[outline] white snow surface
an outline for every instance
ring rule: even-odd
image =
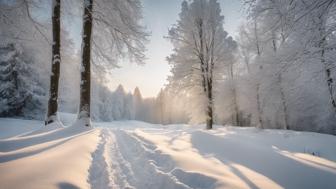
[[[68,127],[43,130],[43,122],[17,119],[0,119],[0,188],[25,188],[29,189],[48,188],[70,189],[83,188],[103,189],[107,188],[170,189],[179,188],[183,189],[198,188],[202,189],[219,188],[251,188],[255,189],[286,188],[315,188],[332,189],[336,188],[336,136],[315,133],[278,130],[262,130],[254,128],[223,127],[217,126],[214,130],[208,131],[203,129],[203,125],[196,126],[180,125],[157,125],[134,121],[120,121],[101,123],[93,123],[94,129],[76,126],[71,126],[74,116],[70,114],[60,114],[63,124]]]

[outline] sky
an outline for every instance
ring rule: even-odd
[[[146,58],[145,65],[138,65],[135,63],[128,63],[128,62],[121,64],[121,68],[117,68],[112,71],[108,85],[113,90],[120,84],[122,84],[126,90],[133,92],[135,87],[139,87],[143,97],[155,97],[167,82],[167,78],[170,73],[170,68],[165,58],[170,55],[172,51],[172,46],[168,40],[163,37],[168,35],[168,30],[172,25],[176,23],[181,7],[182,0],[142,0],[143,8],[144,24],[151,35],[147,44]],[[242,19],[242,4],[241,0],[217,0],[220,2],[222,13],[225,17],[224,29],[232,36],[234,37],[237,31],[239,24]],[[81,29],[77,23],[72,32],[77,36]]]
[[[167,36],[168,30],[177,20],[182,0],[143,0],[143,8],[144,22],[147,28],[151,33],[147,47],[145,65],[138,65],[134,63],[126,63],[119,68],[112,71],[110,86],[112,90],[120,84],[122,84],[127,91],[133,91],[136,86],[140,87],[141,92],[144,97],[153,97],[157,95],[160,90],[167,82],[167,77],[170,73],[170,68],[165,58],[170,55],[172,51],[172,47],[170,43],[164,36]],[[240,0],[219,0],[222,9],[222,13],[225,17],[225,21],[224,28],[230,35],[234,36],[237,31],[240,21],[242,18],[242,4]]]

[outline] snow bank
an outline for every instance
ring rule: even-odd
[[[75,121],[77,117],[77,114],[62,112],[58,112],[60,119],[60,121],[64,124],[62,125],[68,126],[72,125]]]
[[[96,148],[98,141],[99,130],[93,130],[77,127],[70,127],[60,129],[52,130],[48,132],[33,134],[0,140],[0,179],[1,187],[6,188],[30,188],[34,189],[39,188],[89,188],[90,186],[87,181],[89,168],[91,164],[91,154]],[[22,120],[16,120],[11,124],[24,125],[29,125],[29,122]],[[0,124],[3,132],[8,128],[7,121],[3,122],[1,119]],[[44,123],[40,122],[40,126]]]

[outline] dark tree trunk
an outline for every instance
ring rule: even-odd
[[[263,120],[262,115],[263,115],[261,103],[260,96],[260,85],[261,84],[257,83],[256,89],[257,93],[256,91],[257,98],[256,96],[257,100],[257,101],[258,117],[259,126],[262,130],[264,128],[263,124]]]
[[[93,0],[84,0],[84,6],[83,25],[82,48],[81,74],[80,95],[80,103],[78,119],[87,119],[85,126],[90,126],[90,114],[91,82],[91,72],[90,68],[91,52],[91,44],[92,22],[92,16],[93,4]]]
[[[212,88],[212,81],[210,78],[210,81],[208,83],[207,100],[208,100],[207,109],[206,125],[206,129],[212,129],[213,125],[213,105]]]
[[[52,64],[51,68],[50,85],[50,91],[48,103],[48,109],[47,116],[45,122],[46,125],[51,123],[57,121],[58,99],[59,78],[60,76],[60,64],[61,60],[60,51],[60,9],[61,3],[60,5],[60,0],[53,0],[52,24],[53,39],[52,50]]]

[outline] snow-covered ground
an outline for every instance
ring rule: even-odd
[[[267,188],[313,188],[336,189],[336,136],[305,132],[299,132],[276,130],[261,130],[253,128],[219,127],[211,131],[203,130],[203,126],[171,125],[167,126],[157,125],[134,121],[119,121],[108,123],[94,123],[96,128],[91,130],[75,127],[69,127],[41,132],[42,122],[16,119],[0,119],[0,188],[58,188],[62,189],[91,188],[99,189],[110,188],[168,189],[183,188]],[[62,113],[62,121],[67,125],[71,125],[73,116]]]

